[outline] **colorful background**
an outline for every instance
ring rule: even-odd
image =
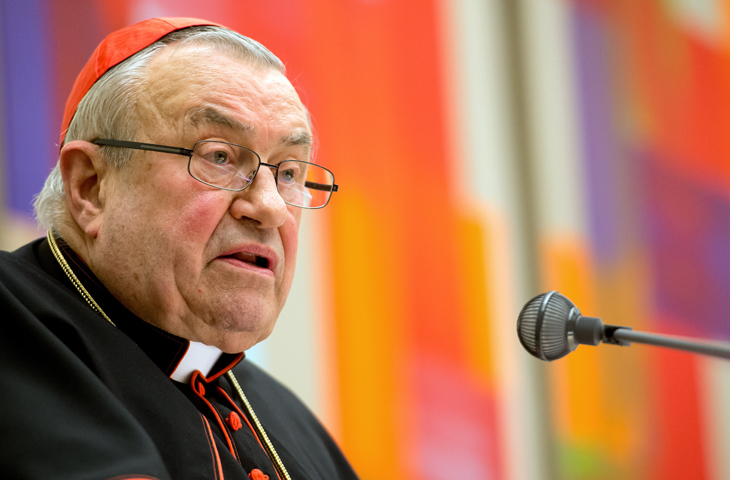
[[[730,363],[648,346],[580,348],[565,359],[543,365],[521,349],[514,324],[521,305],[538,292],[556,289],[571,297],[585,314],[639,330],[730,340],[730,2],[722,0],[207,0],[1,0],[0,9],[0,247],[10,250],[42,234],[32,223],[31,202],[56,159],[61,110],[74,78],[96,45],[110,31],[152,16],[196,16],[223,23],[264,43],[286,63],[290,78],[311,110],[320,145],[317,161],[334,170],[341,190],[325,210],[305,213],[296,285],[274,335],[248,354],[294,389],[326,423],[364,479],[730,479]]]

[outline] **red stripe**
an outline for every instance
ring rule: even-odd
[[[116,476],[105,480],[159,480],[158,477],[149,476],[147,475],[133,474],[131,475],[126,475]]]
[[[216,479],[220,480],[224,480],[221,462],[213,434],[208,421],[204,415],[200,414],[204,424],[204,429],[207,438],[209,442],[209,446],[211,449],[211,454],[214,460],[213,465],[214,473]]]

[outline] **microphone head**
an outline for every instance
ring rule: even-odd
[[[531,354],[541,360],[548,361],[559,359],[574,350],[577,346],[572,334],[576,321],[580,316],[580,311],[569,299],[556,291],[552,291],[538,295],[525,304],[518,317],[517,324],[518,338],[525,349]]]

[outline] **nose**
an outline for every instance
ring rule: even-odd
[[[249,219],[254,220],[259,228],[277,228],[283,224],[288,214],[287,206],[277,189],[275,178],[271,169],[264,166],[261,166],[252,184],[242,191],[236,193],[236,197],[230,208],[231,214],[236,219]]]

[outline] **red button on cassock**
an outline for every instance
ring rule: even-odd
[[[232,413],[231,411],[226,419],[226,422],[233,431],[236,431],[242,427],[242,423],[240,418],[238,414],[237,413],[232,411]],[[254,470],[257,471],[259,470]]]
[[[248,475],[250,480],[269,480],[269,476],[264,474],[263,473],[262,471],[258,469],[254,469]]]

